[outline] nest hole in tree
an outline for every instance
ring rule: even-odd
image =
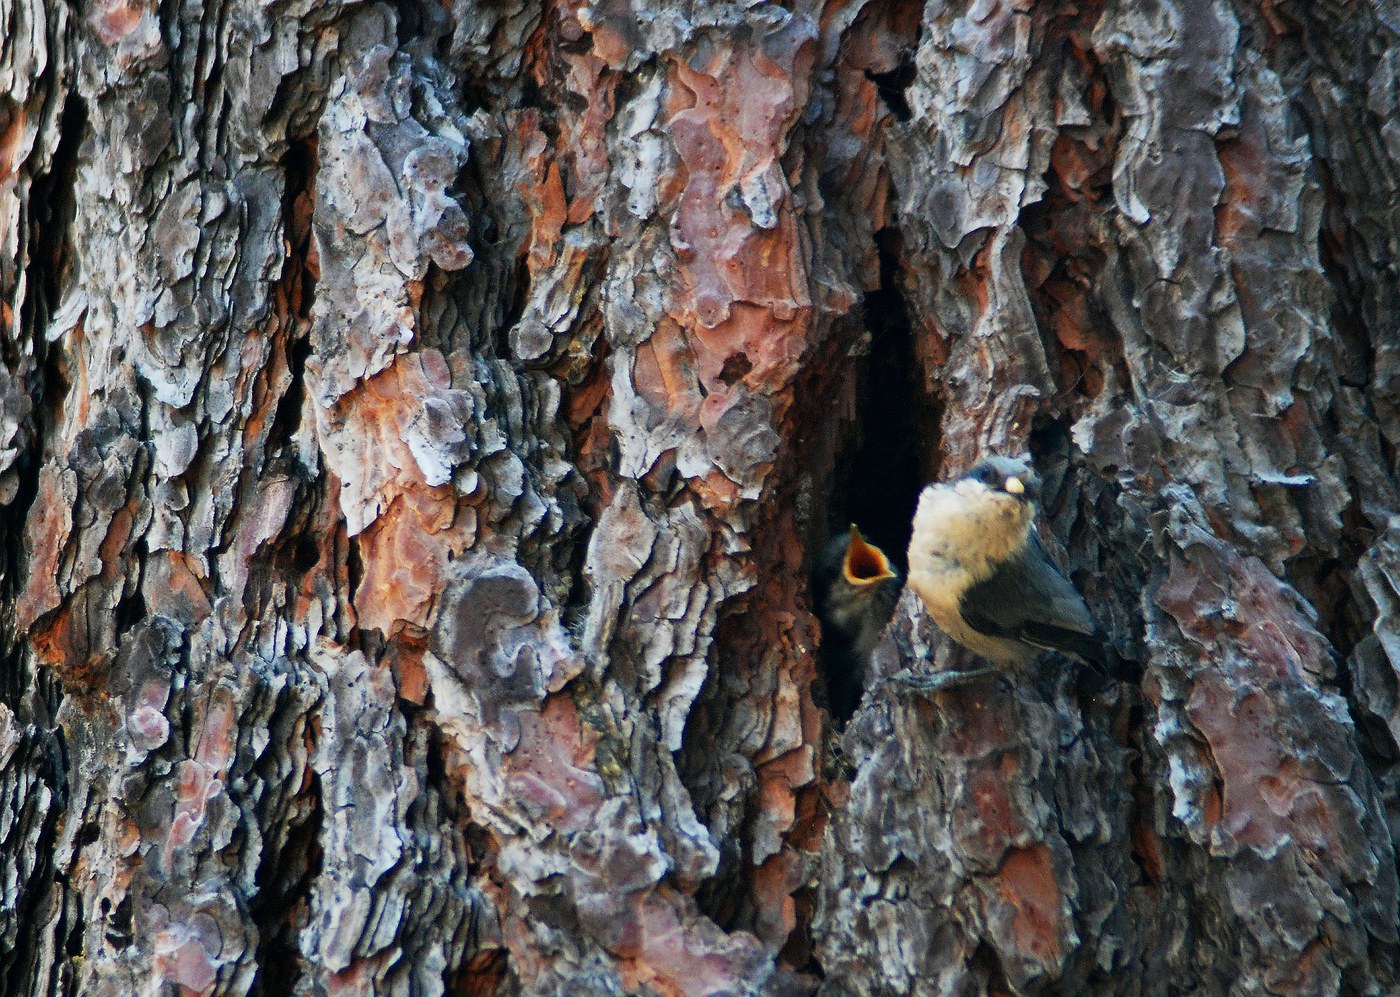
[[[867,542],[876,545],[901,575],[908,569],[906,552],[919,493],[936,466],[940,445],[940,414],[934,399],[927,394],[913,330],[900,286],[898,233],[885,228],[876,237],[880,266],[880,285],[866,296],[861,314],[864,348],[851,351],[854,368],[836,375],[855,379],[844,386],[854,392],[854,424],[850,424],[850,408],[841,405],[831,418],[846,421],[833,428],[832,478],[820,492],[825,518],[817,517],[820,536],[813,536],[810,551],[814,559],[832,536],[844,534],[849,524],[856,524]],[[818,665],[821,677],[813,690],[818,705],[826,709],[838,730],[854,715],[869,679],[864,653],[848,643],[851,635],[824,634]],[[867,563],[851,562],[857,577],[876,578],[885,568],[878,555],[865,551]],[[813,608],[820,614],[821,583],[813,580]]]
[[[914,511],[929,467],[934,466],[939,448],[939,417],[932,398],[925,396],[912,327],[900,288],[898,234],[888,227],[876,234],[880,265],[880,287],[868,293],[863,304],[863,320],[869,339],[868,353],[856,375],[857,424],[845,451],[838,454],[828,513],[828,534],[836,534],[854,522],[868,541],[881,548],[902,574]]]

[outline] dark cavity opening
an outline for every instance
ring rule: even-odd
[[[909,315],[898,282],[898,234],[890,228],[876,234],[880,265],[880,286],[865,297],[863,316],[871,343],[864,370],[857,375],[857,431],[852,448],[837,464],[838,484],[828,519],[833,535],[854,522],[868,541],[881,549],[902,573],[917,498],[924,482],[920,466],[921,452],[937,453],[938,415],[923,394]]]
[[[882,627],[893,611],[899,583],[878,581],[890,566],[903,575],[908,567],[906,553],[918,497],[938,453],[940,412],[926,393],[909,314],[900,287],[900,238],[892,228],[876,235],[880,275],[879,286],[865,297],[862,316],[868,346],[852,374],[836,370],[834,380],[843,392],[854,387],[855,425],[848,424],[845,406],[837,413],[831,483],[823,497],[827,529],[812,544],[812,606],[823,626],[819,679],[813,691],[816,702],[827,710],[835,729],[843,728],[856,711],[869,681],[869,659]],[[863,541],[879,550],[853,545],[844,564],[839,555],[849,549],[834,537],[846,538],[850,523],[859,528]]]
[[[875,73],[867,70],[865,75],[875,84],[879,97],[898,121],[909,121],[913,114],[906,97],[907,88],[914,82],[916,75],[913,49],[901,54],[900,62],[893,70],[883,73]]]

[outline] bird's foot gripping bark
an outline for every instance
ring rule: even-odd
[[[1000,674],[1003,670],[993,665],[965,670],[947,670],[932,672],[923,672],[910,669],[903,669],[890,677],[892,682],[916,692],[931,693],[965,685]]]

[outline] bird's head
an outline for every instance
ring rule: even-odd
[[[947,484],[931,486],[926,492],[932,499],[922,524],[916,516],[915,533],[925,529],[963,552],[977,551],[994,561],[1005,557],[1023,545],[1032,526],[1041,489],[1040,480],[1026,459],[991,457],[980,462],[963,476]]]
[[[984,459],[972,468],[958,483],[967,483],[969,491],[976,492],[984,489],[997,499],[1021,503],[1033,507],[1040,501],[1041,483],[1039,477],[1026,459],[995,456]]]
[[[921,575],[926,605],[934,588],[948,596],[948,586],[984,580],[1000,564],[1026,547],[1032,531],[1041,482],[1026,459],[993,457],[983,460],[958,479],[929,484],[921,494],[914,520],[908,555],[911,577]]]
[[[858,588],[864,588],[876,585],[897,576],[885,554],[877,547],[868,543],[864,540],[855,524],[851,524],[847,549],[842,564],[843,576],[848,583]]]

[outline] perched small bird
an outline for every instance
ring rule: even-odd
[[[1026,664],[1042,650],[1055,650],[1074,657],[1106,675],[1115,670],[1116,654],[1098,627],[1081,594],[1048,557],[1033,522],[1041,484],[1027,460],[995,457],[982,461],[959,480],[928,485],[920,496],[908,550],[909,582],[936,624],[953,639],[1001,668]],[[979,675],[992,669],[960,674]]]
[[[893,613],[901,588],[901,579],[881,549],[865,541],[854,523],[847,534],[834,536],[821,550],[812,570],[812,589],[816,611],[822,625],[822,647],[829,706],[834,717],[843,725],[854,713],[862,695],[868,663],[874,647]]]

